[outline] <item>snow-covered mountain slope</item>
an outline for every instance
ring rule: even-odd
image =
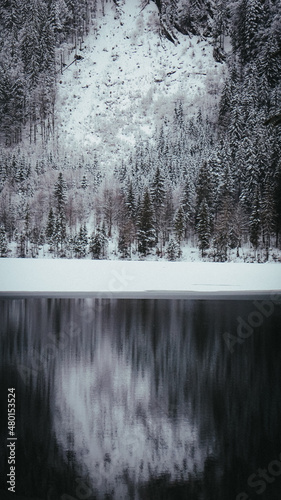
[[[214,61],[212,48],[208,41],[175,33],[179,43],[175,44],[160,36],[159,12],[152,1],[142,10],[139,0],[123,0],[118,8],[113,3],[105,3],[105,13],[98,12],[93,22],[92,32],[84,39],[82,50],[77,53],[84,58],[66,68],[58,78],[58,95],[56,105],[56,131],[59,148],[85,153],[92,154],[96,151],[100,164],[110,169],[114,167],[113,163],[128,155],[137,137],[150,138],[163,121],[173,117],[175,104],[182,100],[184,112],[191,115],[206,107],[210,108],[217,102],[224,66]],[[74,50],[65,61],[67,65],[74,61]]]

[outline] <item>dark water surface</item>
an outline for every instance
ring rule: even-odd
[[[0,353],[1,414],[0,418],[1,444],[0,458],[1,476],[0,489],[7,491],[8,455],[7,395],[9,387],[16,387],[16,495],[49,500],[140,499],[241,500],[258,498],[276,500],[281,498],[281,306],[257,299],[255,303],[251,300],[107,300],[82,298],[62,299],[35,298],[19,299],[0,299],[1,326]]]

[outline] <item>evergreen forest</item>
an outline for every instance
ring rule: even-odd
[[[213,64],[224,68],[223,78],[209,93],[209,106],[198,106],[188,113],[184,95],[172,104],[149,137],[140,134],[124,153],[104,161],[93,145],[90,156],[83,147],[71,151],[56,143],[58,86],[69,66],[81,68],[85,44],[99,35],[99,24],[110,8],[122,26],[122,10],[127,0],[2,0],[0,8],[0,257],[161,259],[176,260],[190,258],[222,262],[230,260],[260,261],[281,260],[281,0],[239,0],[231,2],[224,0],[139,0],[136,16],[153,4],[157,15],[157,36],[171,52],[182,36],[194,44],[203,40],[211,47]]]

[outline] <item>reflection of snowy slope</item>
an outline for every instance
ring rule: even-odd
[[[55,424],[57,438],[64,450],[74,450],[76,458],[86,469],[99,493],[114,489],[116,499],[126,498],[126,489],[121,479],[126,470],[130,479],[137,483],[146,482],[150,477],[168,473],[171,480],[188,479],[188,474],[197,471],[202,471],[205,457],[199,445],[197,428],[187,418],[186,414],[174,419],[168,413],[168,403],[162,398],[158,401],[151,396],[151,381],[148,373],[136,373],[124,355],[118,356],[107,340],[102,340],[95,352],[92,364],[84,363],[82,358],[76,365],[66,365],[62,363],[60,367],[61,373],[56,379],[61,381],[61,386],[56,388],[56,404],[57,408]]]
[[[150,137],[155,128],[165,116],[172,115],[176,102],[184,97],[185,107],[195,110],[199,104],[202,108],[206,102],[206,92],[220,76],[221,66],[214,64],[212,49],[207,42],[177,34],[179,44],[175,45],[159,36],[159,15],[155,4],[151,1],[142,11],[139,0],[126,1],[117,11],[115,4],[105,3],[105,17],[98,11],[92,32],[85,38],[82,53],[84,59],[66,69],[60,77],[56,112],[57,132],[59,142],[61,146],[81,149],[89,153],[96,149],[101,162],[108,164],[108,159],[115,155],[124,156],[124,149],[129,150],[139,135]],[[74,58],[71,53],[69,62]]]

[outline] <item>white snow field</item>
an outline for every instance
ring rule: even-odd
[[[112,298],[148,297],[174,296],[188,294],[209,296],[219,294],[226,297],[230,294],[265,293],[281,293],[281,266],[277,264],[215,263],[197,262],[114,261],[46,259],[4,259],[0,260],[0,295],[23,293],[43,294],[52,293],[65,295],[83,293],[99,297]]]

